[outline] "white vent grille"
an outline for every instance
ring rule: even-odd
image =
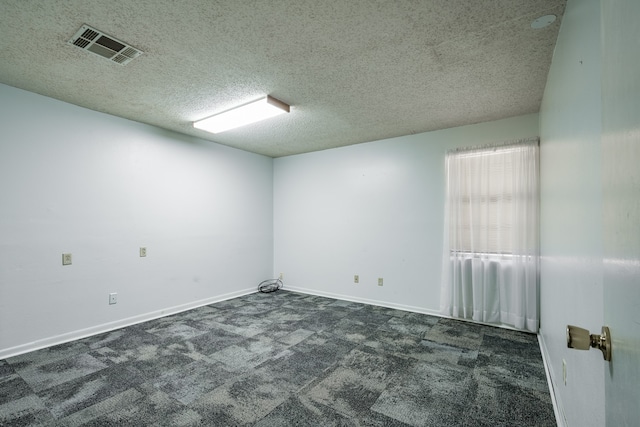
[[[143,53],[143,52],[129,45],[84,24],[67,43],[78,47],[122,65],[125,65]]]

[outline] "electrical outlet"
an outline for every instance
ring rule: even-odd
[[[72,263],[72,254],[70,253],[63,253],[62,256],[62,265],[71,265]]]
[[[383,278],[378,278],[378,286],[383,286]]]
[[[355,284],[359,283],[359,275],[354,275],[354,283],[357,283]]]
[[[110,293],[109,296],[109,303],[110,305],[117,304],[117,293]]]
[[[284,275],[283,275],[282,271],[279,275],[279,280],[283,280]]]
[[[567,364],[565,359],[562,360],[563,374],[563,380],[565,387],[567,383]]]
[[[140,247],[139,252],[140,257],[146,257],[147,255],[147,248],[145,247]]]

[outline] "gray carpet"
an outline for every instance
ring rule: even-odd
[[[257,293],[0,361],[0,425],[109,426],[113,425],[294,426],[554,426],[555,420],[536,335],[528,334],[391,309],[284,291],[268,294]]]

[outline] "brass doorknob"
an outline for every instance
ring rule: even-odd
[[[568,325],[566,331],[567,344],[568,348],[572,348],[580,350],[587,350],[591,348],[597,348],[601,350],[605,361],[611,361],[612,353],[612,348],[609,328],[605,326],[602,327],[602,331],[600,335],[592,334],[586,329],[571,325]]]

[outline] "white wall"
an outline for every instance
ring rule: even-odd
[[[444,206],[444,155],[447,149],[511,140],[538,135],[538,114],[533,114],[498,121],[384,140],[318,152],[274,159],[274,274],[284,273],[286,287],[320,294],[425,312],[439,312]],[[383,287],[376,286],[378,277],[385,279]],[[360,284],[353,284],[354,274],[360,275]]]
[[[260,281],[271,276],[273,265],[273,159],[267,158],[78,107],[0,84],[0,358],[135,321],[254,290]],[[73,265],[61,266],[61,253],[72,252]],[[118,305],[108,305],[108,293],[118,292]],[[149,256],[140,259],[138,249],[146,245]]]
[[[604,378],[602,354],[596,351],[584,352],[567,349],[565,331],[567,324],[577,325],[598,333],[603,324],[602,207],[601,124],[601,94],[600,5],[598,0],[570,0],[567,5],[549,74],[540,114],[541,162],[541,338],[560,410],[569,426],[604,425]],[[567,385],[563,380],[563,358],[567,363]]]

